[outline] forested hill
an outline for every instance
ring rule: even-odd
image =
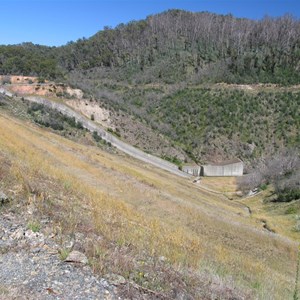
[[[300,21],[288,15],[277,18],[266,17],[258,21],[236,18],[231,15],[218,15],[206,12],[194,13],[177,10],[171,10],[160,14],[150,16],[141,21],[134,21],[127,24],[120,24],[114,29],[106,28],[88,39],[81,39],[61,47],[46,47],[27,43],[19,45],[7,46],[0,46],[0,73],[5,74],[12,74],[35,75],[52,78],[62,77],[72,71],[95,69],[105,72],[105,76],[120,80],[145,83],[154,82],[172,83],[181,82],[200,82],[207,81],[216,82],[245,83],[268,82],[288,85],[300,82]]]

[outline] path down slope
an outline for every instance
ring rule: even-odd
[[[32,96],[24,97],[25,100],[32,102],[39,103],[51,108],[59,111],[65,115],[75,118],[77,122],[81,122],[84,128],[92,132],[96,131],[105,141],[109,142],[118,149],[123,152],[137,159],[142,161],[153,165],[159,168],[170,172],[178,176],[183,177],[189,178],[190,176],[184,172],[180,171],[176,165],[155,156],[146,153],[122,141],[110,133],[105,130],[102,126],[88,119],[79,113],[64,104],[55,102],[41,97]],[[0,92],[5,94],[11,98],[12,94],[4,89],[0,89]]]

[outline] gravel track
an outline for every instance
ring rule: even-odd
[[[110,143],[115,147],[121,151],[137,159],[155,166],[161,169],[165,170],[174,174],[181,177],[190,178],[191,176],[179,170],[177,165],[173,164],[158,157],[146,153],[141,150],[134,147],[122,141],[116,137],[112,134],[108,132],[100,125],[90,120],[66,105],[62,103],[55,102],[41,97],[34,96],[22,97],[28,101],[38,103],[59,111],[65,115],[70,117],[74,117],[77,122],[81,122],[84,128],[92,132],[96,131],[101,138]],[[12,93],[0,87],[0,93],[7,95],[7,96],[12,97]]]

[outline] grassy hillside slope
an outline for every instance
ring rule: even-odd
[[[125,156],[109,154],[93,146],[87,146],[79,144],[23,121],[16,119],[1,109],[0,120],[0,151],[1,165],[10,166],[0,170],[7,175],[0,177],[1,188],[15,195],[15,199],[22,199],[23,205],[34,204],[42,215],[48,215],[54,220],[58,230],[71,234],[80,232],[91,238],[91,242],[84,244],[83,249],[88,255],[95,270],[103,274],[111,272],[118,273],[144,287],[174,298],[178,292],[172,285],[173,278],[180,283],[179,287],[187,295],[197,298],[211,297],[212,294],[229,298],[235,296],[250,298],[257,296],[262,299],[288,299],[292,297],[296,271],[297,249],[295,244],[287,239],[263,230],[260,222],[250,217],[242,204],[228,201],[220,195],[201,190],[186,179],[182,179]]]

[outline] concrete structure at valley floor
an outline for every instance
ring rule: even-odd
[[[243,163],[241,160],[237,159],[233,159],[233,160],[221,162],[222,163],[210,163],[202,166],[203,176],[242,176],[243,174]]]
[[[243,174],[243,163],[241,160],[237,159],[233,159],[233,160],[221,162],[222,163],[209,163],[201,166],[195,165],[186,165],[182,167],[183,171],[189,174],[197,177],[202,176],[213,177],[213,176],[217,177],[224,176],[242,176]]]

